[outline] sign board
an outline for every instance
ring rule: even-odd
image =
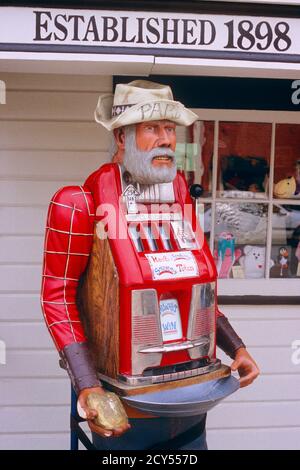
[[[275,61],[298,62],[300,58],[300,18],[270,17],[243,15],[196,14],[178,13],[90,10],[60,9],[21,7],[0,7],[0,50],[17,51],[72,52],[132,54],[152,54],[160,56],[221,58],[225,57],[258,61]]]

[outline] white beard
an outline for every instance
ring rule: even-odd
[[[149,151],[140,151],[137,147],[135,133],[136,132],[135,125],[125,126],[125,147],[123,163],[124,167],[131,175],[134,181],[140,184],[152,184],[167,183],[171,182],[175,179],[177,171],[175,154],[171,149],[164,147],[157,147]],[[152,163],[152,159],[157,156],[162,156],[162,154],[173,158],[172,166],[153,167]]]

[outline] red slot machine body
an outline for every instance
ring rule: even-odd
[[[93,248],[88,268],[83,278],[80,299],[82,315],[96,365],[103,378],[113,379],[132,387],[173,381],[202,375],[220,368],[220,362],[216,357],[216,270],[212,256],[197,220],[184,176],[178,172],[173,182],[153,185],[140,185],[132,181],[120,164],[106,164],[89,177],[84,185],[92,192],[96,209],[96,222]]]

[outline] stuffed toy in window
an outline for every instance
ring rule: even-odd
[[[274,186],[274,195],[275,197],[284,199],[293,197],[296,192],[296,181],[294,177],[290,176],[286,178],[281,180],[277,183]]]
[[[237,190],[241,191],[264,192],[265,190],[265,181],[269,171],[269,167],[265,158],[253,156],[246,156],[244,157],[236,155],[230,155],[228,156],[223,156],[221,160],[221,179],[224,190]]]
[[[244,248],[244,255],[239,260],[240,265],[243,267],[244,271],[245,278],[262,278],[265,276],[266,254],[266,249],[264,246],[260,246],[246,245]],[[274,265],[274,261],[271,259],[269,262],[269,269]]]

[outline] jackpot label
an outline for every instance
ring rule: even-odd
[[[150,265],[153,280],[159,280],[176,279],[194,277],[199,275],[198,267],[196,261],[192,252],[188,251],[182,252],[169,252],[161,253],[145,254],[146,257]]]

